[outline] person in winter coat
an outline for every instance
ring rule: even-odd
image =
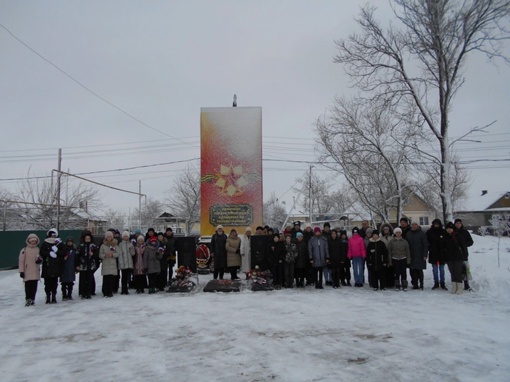
[[[159,291],[163,291],[167,284],[168,263],[165,254],[167,241],[163,232],[158,232],[157,237],[159,245],[160,251],[162,255],[160,259],[160,273],[158,274],[156,286]]]
[[[425,234],[418,223],[412,221],[411,229],[407,234],[406,239],[409,245],[411,261],[409,266],[412,286],[412,289],[419,289],[423,290],[424,276],[423,270],[426,268],[428,249],[428,242]]]
[[[297,238],[297,234],[298,232],[302,233],[301,227],[301,223],[300,221],[296,221],[293,223],[293,227],[291,230],[291,237],[294,242]]]
[[[227,266],[227,257],[226,246],[227,236],[223,230],[223,226],[219,225],[216,227],[216,231],[213,235],[211,239],[211,256],[213,257],[214,265],[214,269],[213,278],[223,280],[225,269]]]
[[[440,287],[444,290],[448,290],[445,284],[445,272],[444,274],[445,256],[444,241],[445,231],[440,219],[434,219],[430,228],[426,233],[428,244],[428,260],[432,267],[434,286],[431,288],[434,290]]]
[[[102,268],[101,273],[103,277],[102,293],[104,297],[113,297],[113,292],[115,279],[118,273],[117,259],[119,255],[118,241],[114,237],[114,233],[110,231],[106,231],[104,239],[99,251],[99,257],[102,261]]]
[[[315,283],[315,278],[316,274],[314,274],[312,267],[309,261],[307,261],[306,272],[306,286],[311,285]],[[308,244],[310,240],[314,235],[314,233],[310,223],[305,223],[305,228],[303,232],[303,238],[306,244],[306,245],[308,249]]]
[[[93,295],[95,287],[94,273],[99,262],[98,250],[100,249],[94,244],[92,234],[88,231],[83,233],[82,232],[81,242],[77,250],[75,266],[80,275],[79,278],[79,295],[84,299],[91,299],[91,295]]]
[[[124,231],[121,236],[122,239],[118,245],[119,249],[119,252],[117,260],[119,269],[121,273],[121,295],[128,295],[129,293],[128,289],[129,283],[131,279],[133,268],[133,258],[135,254],[135,249],[133,244],[130,240],[130,235],[128,231]]]
[[[454,222],[456,228],[456,232],[461,235],[464,240],[466,247],[466,251],[465,255],[466,259],[463,265],[463,269],[462,274],[463,274],[464,290],[472,291],[472,290],[469,284],[469,281],[471,277],[471,273],[469,263],[469,254],[468,247],[471,247],[474,243],[472,237],[469,232],[464,228],[462,220],[458,217]]]
[[[402,231],[402,237],[405,239],[407,237],[407,233],[412,229],[409,226],[409,219],[405,217],[402,217],[400,220],[400,225],[399,227]]]
[[[42,267],[42,276],[45,281],[46,304],[57,303],[56,297],[58,285],[58,280],[62,272],[62,263],[64,255],[63,248],[64,245],[58,237],[58,231],[52,227],[47,233],[47,237],[42,244],[40,250],[40,254],[43,260]]]
[[[410,263],[410,251],[408,242],[402,237],[402,229],[398,227],[394,230],[395,237],[390,242],[388,248],[388,262],[393,265],[394,269],[395,288],[398,292],[400,290],[407,291],[407,267]]]
[[[172,228],[168,227],[165,233],[166,244],[164,253],[164,257],[167,262],[166,269],[168,269],[168,286],[172,282],[173,274],[173,269],[176,263],[176,255],[175,244],[176,240],[174,236]]]
[[[333,285],[332,280],[329,264],[327,264],[327,265],[323,270],[323,275],[325,283],[328,287]],[[330,224],[329,222],[325,222],[323,226],[322,235],[328,242],[331,237],[331,233],[332,233]]]
[[[241,265],[241,254],[240,256],[241,239],[239,238],[235,229],[232,229],[226,241],[225,247],[227,254],[227,267],[229,272],[231,276],[231,280],[236,280],[240,278],[236,275],[238,270]]]
[[[146,249],[144,236],[140,234],[136,240],[135,251],[135,255],[133,259],[133,281],[135,289],[137,294],[144,293],[144,290],[147,286],[147,280],[145,268],[144,264],[145,250]]]
[[[444,239],[445,256],[451,276],[452,284],[452,294],[461,294],[463,289],[462,286],[462,270],[464,262],[467,258],[467,245],[462,235],[455,231],[455,224],[449,221],[446,225],[446,231]]]
[[[389,243],[393,238],[393,227],[387,223],[382,223],[379,229],[381,242],[384,242],[387,248],[389,247]],[[386,288],[394,288],[394,271],[393,266],[388,263],[384,270],[385,274],[385,284]]]
[[[295,260],[294,269],[294,273],[296,280],[296,287],[301,288],[305,286],[305,281],[307,265],[308,263],[309,265],[308,247],[306,243],[302,232],[297,232],[295,242],[297,255]]]
[[[25,288],[25,306],[30,306],[34,305],[36,296],[38,283],[40,279],[40,265],[43,259],[40,257],[38,245],[40,241],[37,235],[32,233],[27,236],[26,245],[20,252],[19,257],[19,269],[20,277],[23,279]]]
[[[149,285],[149,294],[153,294],[156,293],[157,277],[160,272],[160,260],[163,255],[164,249],[159,247],[159,243],[156,235],[151,235],[145,244],[145,248],[143,262],[145,270],[147,274]]]
[[[351,266],[351,262],[348,256],[348,240],[347,231],[341,229],[339,233],[341,245],[340,250],[341,248],[340,273],[340,279],[341,285],[346,286],[351,286],[351,272],[350,270]]]
[[[293,288],[294,280],[295,262],[298,255],[297,250],[296,244],[292,242],[292,237],[290,233],[285,235],[285,255],[284,270],[285,288]]]
[[[342,242],[336,230],[331,230],[331,235],[328,241],[329,262],[329,266],[331,274],[333,288],[336,289],[340,287],[340,270],[342,266]]]
[[[273,278],[273,286],[277,289],[281,289],[282,284],[284,280],[284,266],[285,256],[286,252],[284,243],[281,241],[278,233],[275,233],[272,240],[269,245],[268,256],[269,270],[270,268]]]
[[[240,249],[241,261],[241,272],[245,273],[247,278],[248,271],[249,273],[251,269],[251,227],[247,227],[244,234],[241,238],[241,245]]]
[[[327,264],[329,260],[329,255],[328,240],[323,236],[319,227],[314,227],[314,237],[311,238],[308,244],[309,257],[312,268],[315,275],[315,289],[323,289],[323,271]]]
[[[72,237],[68,237],[65,244],[64,251],[63,266],[62,273],[60,277],[61,286],[62,294],[63,301],[73,300],[72,295],[73,288],[76,275],[76,247],[74,243],[74,239]]]
[[[364,240],[365,248],[368,246],[369,242],[372,237],[373,229],[371,228],[367,228],[365,231],[365,237],[363,238]],[[372,287],[371,280],[372,280],[371,273],[371,266],[370,268],[365,260],[366,269],[367,267],[368,280],[369,286]]]
[[[385,243],[380,240],[378,230],[373,230],[367,246],[367,265],[370,270],[370,275],[372,278],[371,284],[375,292],[380,289],[381,291],[385,290],[385,269],[388,263],[388,251]]]
[[[366,249],[365,245],[364,240],[358,233],[358,228],[354,227],[352,230],[352,235],[348,242],[348,257],[352,262],[355,285],[355,287],[363,287],[364,281],[364,261],[366,257]]]

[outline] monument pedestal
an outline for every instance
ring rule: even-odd
[[[195,289],[196,285],[197,284],[192,281],[187,280],[185,281],[179,280],[171,283],[167,290],[167,293],[191,293],[192,290]]]

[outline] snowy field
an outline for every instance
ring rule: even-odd
[[[426,271],[425,290],[375,292],[367,287],[361,288],[286,290],[270,292],[252,292],[246,289],[236,294],[211,294],[200,291],[211,276],[201,276],[198,290],[190,295],[169,294],[116,296],[107,300],[99,296],[87,301],[77,300],[66,302],[62,302],[59,288],[58,305],[44,305],[44,285],[40,282],[35,307],[24,307],[24,288],[17,271],[0,271],[0,379],[4,381],[348,381],[510,381],[510,239],[502,239],[500,268],[497,261],[497,239],[473,236],[475,243],[470,252],[474,291],[455,296],[441,290],[432,291],[430,264]],[[97,275],[98,293],[102,279]]]

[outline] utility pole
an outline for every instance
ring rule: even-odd
[[[308,194],[309,200],[309,223],[312,224],[313,213],[312,212],[313,205],[312,200],[312,171],[313,165],[310,165],[309,168],[309,196]]]
[[[57,223],[56,228],[58,232],[60,229],[60,212],[61,202],[61,178],[62,174],[61,170],[62,158],[62,150],[60,147],[58,150],[58,162],[57,189]]]
[[[139,180],[139,227],[140,231],[142,227],[142,202],[141,185],[141,180]]]

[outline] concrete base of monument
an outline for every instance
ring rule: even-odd
[[[211,273],[210,269],[208,268],[197,268],[197,273],[201,275],[206,275]]]
[[[192,281],[186,280],[179,280],[172,282],[169,286],[167,290],[167,293],[191,293],[196,287],[196,283]]]
[[[232,280],[212,280],[208,282],[205,286],[203,290],[205,292],[240,292],[242,284],[240,280]]]

